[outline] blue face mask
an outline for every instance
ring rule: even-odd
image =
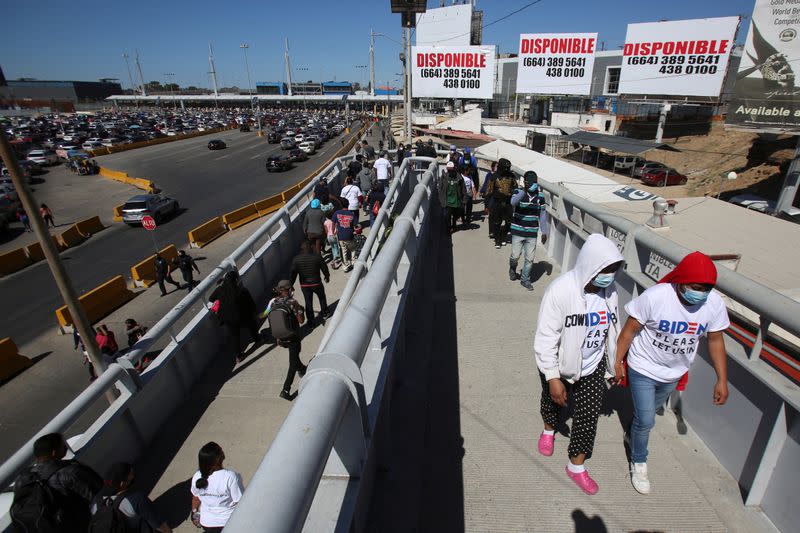
[[[615,277],[615,273],[604,274],[600,273],[592,281],[592,285],[599,288],[605,288],[611,285],[614,281]]]
[[[691,305],[695,305],[704,303],[707,299],[710,292],[704,291],[698,291],[686,288],[681,294],[685,301]]]
[[[537,190],[538,186],[538,184],[537,183],[533,183],[527,190],[528,192],[533,193]]]

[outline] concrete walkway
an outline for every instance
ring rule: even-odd
[[[584,495],[565,474],[568,438],[563,428],[557,438],[553,457],[543,457],[535,448],[542,425],[539,409],[541,386],[531,349],[540,299],[549,282],[560,273],[546,262],[544,248],[539,244],[534,271],[535,291],[529,292],[507,277],[510,245],[496,250],[487,235],[485,221],[452,235],[452,279],[441,276],[433,299],[438,302],[433,321],[438,331],[425,356],[431,368],[426,399],[410,398],[405,406],[402,391],[393,396],[393,427],[417,420],[424,429],[417,444],[414,432],[393,430],[393,439],[399,443],[373,493],[371,530],[382,532],[458,532],[481,533],[661,531],[700,532],[737,532],[776,531],[760,513],[744,508],[738,486],[690,429],[686,435],[679,435],[672,412],[658,418],[650,443],[650,470],[653,493],[647,497],[636,493],[630,484],[622,428],[631,408],[627,389],[610,389],[600,418],[594,456],[586,465],[601,488],[597,496]],[[419,367],[398,378],[404,384]],[[414,412],[403,407],[422,406]],[[416,456],[408,447],[419,449]]]

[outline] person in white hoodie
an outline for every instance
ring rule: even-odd
[[[542,384],[541,413],[545,427],[538,440],[538,450],[542,455],[551,456],[554,450],[555,430],[560,408],[565,406],[570,398],[574,409],[568,452],[567,475],[587,494],[596,494],[599,486],[589,475],[584,465],[585,460],[592,454],[599,415],[606,389],[605,380],[613,377],[616,343],[619,332],[618,321],[618,298],[614,283],[615,275],[623,263],[623,258],[614,242],[599,234],[592,234],[587,238],[577,258],[574,268],[557,277],[547,288],[541,301],[534,341],[534,352]]]

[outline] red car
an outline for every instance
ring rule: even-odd
[[[682,185],[686,184],[688,179],[687,177],[672,169],[665,169],[663,168],[643,173],[641,179],[642,183],[655,186],[676,185]]]

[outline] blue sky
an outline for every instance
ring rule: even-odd
[[[367,82],[369,69],[356,66],[369,64],[369,28],[401,41],[400,16],[390,13],[389,0],[308,0],[302,1],[280,0],[243,1],[235,0],[138,0],[134,2],[111,0],[26,0],[5,2],[0,19],[0,63],[7,78],[32,77],[40,79],[95,80],[102,77],[119,78],[125,88],[130,84],[122,53],[133,55],[138,48],[145,80],[170,81],[164,74],[173,72],[179,84],[210,87],[207,56],[208,42],[213,43],[219,84],[248,86],[241,43],[249,43],[248,57],[252,81],[283,81],[283,40],[288,36],[293,67],[301,69],[293,74],[295,79],[331,79]],[[512,17],[484,29],[484,44],[497,44],[501,52],[516,51],[519,33],[542,32],[596,32],[609,50],[623,44],[627,23],[751,14],[755,0],[682,0],[660,1],[624,0],[544,0]],[[398,56],[400,45],[380,36],[376,40],[376,82],[392,81],[401,70]],[[484,20],[487,24],[527,4],[531,0],[478,0],[477,7],[484,11]],[[746,24],[739,31],[740,43],[746,35]],[[429,8],[439,6],[439,1],[428,1]]]

